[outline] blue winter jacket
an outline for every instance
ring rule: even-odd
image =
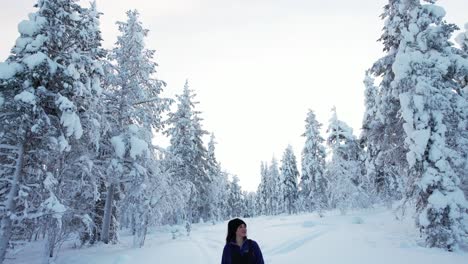
[[[223,251],[222,261],[221,264],[232,264],[232,255],[239,255],[244,256],[248,255],[249,264],[264,264],[262,253],[258,245],[254,240],[246,239],[240,248],[234,241],[233,241],[226,244]],[[249,255],[249,247],[253,251]]]

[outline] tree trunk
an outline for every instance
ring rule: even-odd
[[[18,145],[18,155],[10,190],[8,194],[7,200],[5,204],[6,215],[2,219],[0,229],[0,264],[4,262],[9,242],[12,234],[13,228],[13,222],[10,217],[9,213],[15,212],[16,208],[16,198],[18,194],[19,189],[22,178],[22,171],[24,159],[24,145]]]
[[[110,240],[110,236],[109,236],[112,217],[112,208],[114,192],[114,183],[111,183],[109,187],[107,193],[107,194],[104,211],[104,217],[102,225],[101,238],[102,241],[106,244],[108,244]]]
[[[60,226],[58,222],[59,220],[52,217],[49,217],[49,222],[46,233],[47,233],[46,237],[43,260],[42,264],[49,264],[54,256],[54,253],[57,242],[58,237],[60,230]]]
[[[142,215],[141,219],[142,221],[139,226],[135,227],[137,228],[137,232],[135,236],[134,237],[134,247],[139,247],[139,248],[143,247],[145,242],[148,229],[149,221],[149,216],[145,211]]]

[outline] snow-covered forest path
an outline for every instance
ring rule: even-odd
[[[418,245],[418,233],[411,219],[401,221],[395,220],[395,216],[390,211],[379,209],[365,211],[353,212],[343,216],[336,213],[330,213],[321,219],[314,214],[305,214],[290,216],[285,215],[250,218],[246,219],[249,237],[257,241],[263,252],[266,264],[303,264],[346,263],[373,264],[378,263],[419,264],[439,263],[464,264],[468,263],[468,252],[459,252],[451,253],[438,249],[423,248]],[[69,245],[65,245],[55,263],[60,264],[153,264],[157,263],[172,264],[220,264],[226,229],[226,222],[213,225],[211,223],[197,224],[193,226],[190,236],[186,235],[185,230],[181,227],[177,238],[172,240],[171,226],[152,231],[148,236],[144,247],[137,249],[131,248],[132,237],[125,233],[121,233],[121,243],[117,245],[102,245],[81,249],[74,249]],[[6,263],[27,264],[38,263],[41,245],[35,244],[16,253],[16,259]]]

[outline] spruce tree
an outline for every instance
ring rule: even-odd
[[[408,165],[405,156],[403,121],[400,115],[400,102],[392,84],[394,77],[393,66],[404,28],[408,26],[407,11],[415,1],[390,0],[384,8],[384,12],[381,16],[385,21],[382,37],[378,40],[383,43],[385,55],[374,63],[366,75],[366,110],[363,125],[363,134],[361,138],[362,144],[367,151],[366,165],[367,177],[374,181],[377,196],[385,202],[389,203],[402,197],[407,179],[403,176],[408,174]],[[381,78],[379,85],[374,87],[373,76]]]
[[[152,186],[155,182],[153,178],[158,176],[150,172],[153,162],[152,130],[159,131],[162,127],[162,113],[167,110],[170,101],[160,96],[165,83],[155,78],[157,64],[153,60],[155,51],[145,49],[144,38],[148,35],[148,30],[143,28],[137,11],[127,11],[127,22],[117,22],[121,34],[118,38],[115,47],[110,54],[110,65],[109,84],[110,96],[113,102],[110,106],[116,110],[113,115],[108,117],[115,121],[110,134],[110,142],[114,149],[108,168],[106,181],[107,185],[106,200],[102,228],[101,239],[107,244],[110,240],[110,230],[113,212],[114,195],[118,188],[123,188],[127,194],[122,202],[123,214],[129,214],[134,220],[134,246],[139,247],[143,246],[147,230],[154,211],[150,202],[154,194]]]
[[[289,145],[284,152],[282,160],[282,164],[280,169],[282,177],[282,187],[283,191],[282,202],[284,206],[283,210],[290,214],[297,212],[297,198],[298,194],[297,183],[299,176],[299,172],[297,168],[297,164],[295,156],[291,145]]]
[[[333,207],[339,208],[343,214],[350,208],[358,208],[363,206],[365,198],[365,194],[361,190],[359,181],[361,172],[359,156],[359,148],[357,140],[352,132],[352,128],[342,121],[338,120],[335,108],[332,108],[332,116],[327,131],[328,135],[327,140],[327,144],[330,148],[332,153],[331,161],[327,165],[327,177],[330,182],[329,188],[330,192],[330,202]]]
[[[370,71],[367,71],[364,82],[366,88],[365,93],[365,110],[362,127],[362,132],[360,136],[360,146],[365,151],[364,164],[365,170],[363,179],[364,183],[363,189],[375,200],[381,201],[387,204],[387,206],[391,206],[392,201],[401,199],[403,194],[402,177],[396,174],[393,165],[389,167],[385,166],[387,162],[385,158],[391,155],[392,149],[388,150],[392,141],[385,141],[390,138],[387,137],[388,129],[385,125],[385,118],[382,114],[383,109],[382,104],[382,88],[376,87]]]
[[[59,184],[57,189],[59,190],[58,196],[68,208],[67,212],[64,217],[66,221],[62,227],[70,232],[79,232],[81,243],[91,242],[94,238],[96,223],[93,218],[95,208],[94,204],[101,198],[98,191],[101,180],[97,172],[100,165],[97,159],[100,148],[102,113],[103,106],[99,104],[102,98],[102,86],[101,82],[104,73],[101,61],[104,57],[106,52],[101,46],[102,37],[99,27],[99,18],[101,14],[97,11],[96,3],[92,2],[90,8],[84,9],[82,20],[84,27],[80,34],[83,38],[82,49],[87,52],[88,56],[81,59],[88,64],[90,76],[82,82],[92,87],[92,96],[81,107],[87,111],[79,111],[78,113],[83,129],[83,134],[79,141],[71,141],[69,151],[64,151],[59,161],[61,166]]]
[[[214,134],[212,132],[208,146],[208,150],[207,154],[208,158],[207,162],[208,166],[207,171],[209,176],[212,180],[212,185],[209,189],[209,194],[208,199],[209,217],[213,223],[216,221],[220,221],[223,217],[222,209],[224,205],[225,201],[225,194],[226,190],[225,187],[226,183],[222,173],[220,165],[217,160],[215,154],[215,147],[216,143]]]
[[[239,184],[239,178],[235,175],[233,175],[232,180],[229,185],[229,191],[228,202],[230,210],[230,218],[237,217],[244,217],[245,208],[244,201],[244,196],[243,196],[241,188]]]
[[[62,188],[68,178],[64,173],[65,166],[63,157],[76,146],[88,127],[84,127],[82,121],[92,115],[93,100],[100,92],[99,80],[102,70],[98,61],[101,57],[100,49],[99,34],[93,24],[89,22],[89,10],[84,9],[72,0],[41,0],[35,5],[37,11],[29,15],[29,20],[22,21],[18,26],[20,35],[6,62],[1,65],[9,70],[0,77],[0,90],[2,95],[0,131],[1,161],[2,167],[1,174],[2,204],[0,246],[0,263],[4,258],[12,235],[17,233],[20,237],[33,232],[25,232],[25,228],[29,229],[39,225],[46,235],[46,248],[43,262],[47,264],[64,232],[63,225],[70,205],[64,199],[69,198]],[[85,182],[90,183],[91,179],[87,178]],[[86,165],[78,167],[85,169]]]
[[[169,150],[172,164],[171,167],[171,176],[180,181],[186,181],[192,185],[192,191],[187,209],[189,210],[186,220],[190,222],[198,222],[201,218],[205,220],[209,219],[209,191],[212,181],[207,171],[208,165],[207,151],[203,143],[202,138],[207,132],[201,128],[201,120],[199,116],[200,112],[194,110],[195,104],[198,104],[194,100],[195,94],[189,89],[188,82],[186,82],[182,95],[177,95],[178,103],[176,112],[169,114],[169,122],[171,126],[164,132],[170,136],[170,143]]]
[[[262,161],[261,163],[260,170],[261,180],[256,193],[256,202],[257,214],[262,215],[266,215],[268,212],[268,188],[267,190],[268,184],[268,165],[267,163]]]
[[[284,205],[283,200],[283,183],[282,176],[279,170],[278,163],[275,157],[273,157],[270,165],[268,169],[268,187],[267,187],[269,194],[269,199],[270,215],[275,215],[280,214],[283,210]]]
[[[447,131],[451,134],[448,141],[450,147],[456,151],[456,157],[452,158],[455,171],[459,176],[462,182],[461,186],[465,194],[465,197],[468,197],[468,121],[466,118],[468,115],[468,74],[464,71],[459,70],[456,74],[457,86],[454,90],[459,94],[452,103],[457,114],[452,121],[452,127],[454,128]],[[454,50],[461,56],[468,59],[468,22],[464,26],[464,32],[459,33],[456,39],[457,43],[460,45],[461,49]]]
[[[392,69],[394,73],[394,78],[392,86],[398,95],[404,122],[406,157],[409,167],[409,178],[411,186],[410,197],[415,197],[418,214],[416,222],[421,231],[427,246],[444,248],[450,251],[458,248],[461,243],[466,239],[467,229],[464,222],[467,212],[466,200],[463,193],[460,189],[460,179],[453,167],[451,160],[453,151],[447,141],[458,135],[451,135],[447,130],[452,129],[453,123],[458,123],[463,120],[452,121],[450,117],[457,116],[457,110],[454,106],[453,101],[462,101],[460,95],[452,91],[456,71],[467,71],[459,67],[460,63],[466,63],[466,59],[453,52],[449,38],[456,27],[443,21],[445,11],[440,7],[434,5],[434,0],[425,6],[414,0],[409,7],[405,17],[409,26],[402,28],[402,36]]]
[[[460,46],[463,51],[468,52],[468,24],[467,22],[464,26],[464,32],[459,33],[456,38],[456,41]]]
[[[310,109],[306,119],[305,132],[302,136],[306,138],[304,147],[302,151],[302,171],[300,185],[300,197],[304,204],[302,209],[308,211],[317,210],[319,214],[327,207],[327,182],[325,176],[325,164],[326,152],[324,146],[322,145],[324,141],[320,134],[320,129],[322,125],[316,119],[315,113]]]

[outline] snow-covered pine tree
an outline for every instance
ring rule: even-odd
[[[264,214],[268,215],[272,215],[276,214],[276,210],[278,201],[277,184],[276,180],[278,180],[280,176],[279,175],[277,159],[274,156],[270,165],[269,165],[265,161],[264,166],[264,170],[260,171],[264,173],[264,184],[263,188],[264,192],[265,208]],[[271,172],[273,169],[273,173]]]
[[[81,119],[86,116],[92,107],[92,98],[98,95],[100,90],[99,77],[102,72],[98,60],[101,56],[99,38],[94,41],[88,39],[94,34],[98,35],[92,24],[88,23],[89,13],[73,0],[39,0],[35,6],[38,10],[29,15],[29,20],[22,21],[18,26],[20,35],[7,61],[1,65],[3,74],[0,81],[2,97],[0,130],[1,166],[1,203],[0,262],[2,262],[12,235],[22,238],[26,235],[32,236],[37,230],[46,231],[46,248],[43,262],[48,263],[54,252],[58,240],[63,233],[62,225],[64,221],[62,218],[68,209],[64,204],[62,188],[63,164],[62,154],[70,150],[83,135]]]
[[[384,6],[384,12],[381,16],[385,21],[382,37],[379,40],[383,43],[385,55],[374,63],[370,70],[366,74],[366,92],[373,93],[374,86],[372,76],[376,76],[382,79],[376,88],[377,90],[374,105],[377,105],[377,109],[372,109],[372,100],[369,95],[366,99],[366,115],[370,116],[374,112],[377,114],[375,118],[367,119],[366,116],[363,124],[363,134],[360,139],[367,151],[366,168],[367,172],[367,176],[373,178],[377,194],[381,199],[387,202],[400,198],[405,191],[401,189],[406,185],[404,175],[407,175],[408,166],[405,156],[403,122],[399,114],[400,104],[398,96],[395,92],[391,84],[394,78],[394,74],[392,68],[402,35],[403,30],[408,24],[408,20],[405,15],[413,0],[389,0],[388,4]]]
[[[458,86],[455,90],[461,96],[456,98],[452,103],[453,103],[457,113],[455,120],[452,120],[454,129],[448,129],[449,134],[451,132],[458,131],[450,136],[448,142],[450,147],[456,151],[457,155],[452,158],[452,163],[456,172],[459,176],[462,182],[461,186],[465,194],[465,197],[468,198],[468,121],[466,117],[468,116],[468,74],[464,71],[459,71],[456,78]],[[464,26],[464,32],[459,33],[456,39],[462,50],[454,50],[463,57],[468,59],[468,22]]]
[[[197,208],[195,217],[192,219],[199,219],[205,221],[210,219],[210,215],[211,189],[213,184],[213,180],[208,172],[208,154],[202,138],[205,135],[209,133],[202,129],[201,121],[203,120],[200,116],[201,112],[195,110],[195,114],[193,120],[194,129],[192,133],[192,139],[196,148],[196,155],[194,155],[194,160],[197,165],[197,174],[192,178],[192,182],[193,182],[197,190],[198,194],[197,196],[199,199],[196,204],[196,208]]]
[[[60,161],[61,162],[59,183],[57,187],[57,196],[64,204],[68,209],[64,217],[63,229],[69,232],[78,232],[82,243],[88,242],[92,240],[95,232],[96,223],[93,221],[93,217],[95,208],[94,204],[100,199],[98,190],[100,182],[100,178],[97,172],[100,162],[96,162],[100,147],[100,134],[102,117],[101,116],[103,106],[99,105],[101,96],[101,80],[103,76],[103,69],[100,61],[105,57],[105,51],[101,46],[102,40],[99,27],[99,18],[100,14],[97,10],[95,2],[92,2],[90,8],[83,9],[83,13],[82,22],[84,26],[80,33],[83,38],[80,46],[83,51],[87,52],[87,56],[80,59],[87,65],[89,75],[81,81],[86,85],[91,85],[93,94],[86,102],[86,105],[82,103],[81,108],[87,110],[77,112],[83,128],[83,134],[79,141],[70,141],[71,150],[63,152]]]
[[[329,181],[330,202],[333,207],[339,208],[342,213],[345,213],[348,208],[358,208],[363,206],[366,197],[359,185],[360,174],[361,172],[359,156],[359,148],[357,140],[352,132],[352,128],[342,121],[337,118],[336,109],[332,108],[332,116],[329,122],[329,126],[327,130],[328,135],[327,140],[327,144],[330,148],[332,153],[332,158],[327,167],[326,175]]]
[[[187,221],[192,222],[198,222],[201,218],[205,220],[209,219],[209,189],[212,184],[212,180],[207,170],[208,166],[207,161],[207,151],[203,143],[202,138],[207,132],[201,128],[199,112],[194,110],[195,105],[199,102],[193,102],[195,95],[186,81],[182,95],[177,95],[178,103],[176,112],[169,114],[169,120],[170,126],[165,132],[170,138],[169,152],[172,160],[171,173],[178,181],[187,181],[193,185],[192,192],[188,206]]]
[[[165,213],[161,222],[162,224],[179,225],[184,223],[184,219],[186,219],[185,213],[187,212],[187,206],[190,199],[191,192],[193,185],[187,181],[181,181],[172,176],[172,170],[173,160],[170,156],[170,152],[166,149],[160,149],[160,156],[157,160],[157,167],[161,174],[166,176],[161,178],[161,181],[156,184],[156,187],[161,190],[162,198],[161,198],[163,202],[168,202],[166,210],[163,210],[162,213]]]
[[[378,87],[375,86],[374,79],[370,71],[367,71],[364,82],[365,86],[365,111],[363,119],[362,130],[360,137],[360,146],[365,152],[364,164],[365,170],[363,181],[363,188],[375,202],[376,199],[385,203],[389,206],[391,206],[392,201],[402,198],[402,183],[401,178],[386,168],[384,158],[388,155],[388,150],[384,148],[389,144],[384,140],[389,138],[385,136],[386,130],[384,123],[385,118],[381,115],[381,94]]]
[[[306,138],[304,147],[302,151],[302,155],[301,159],[302,169],[301,180],[299,184],[300,188],[299,195],[304,207],[301,209],[310,212],[315,209],[320,214],[328,206],[327,195],[327,181],[325,177],[325,164],[326,152],[323,144],[324,140],[320,134],[321,125],[316,119],[315,113],[311,110],[309,110],[306,119],[305,132],[302,136]]]
[[[256,196],[256,207],[258,211],[255,213],[258,215],[266,215],[268,212],[268,192],[267,188],[268,184],[267,179],[268,181],[268,165],[267,163],[262,161],[261,163],[261,167],[260,171],[261,179],[260,183],[257,189]]]
[[[460,46],[463,51],[468,52],[468,24],[467,22],[464,26],[464,32],[459,33],[456,38],[456,41]]]
[[[120,218],[117,207],[123,196],[121,183],[117,183],[111,186],[110,182],[118,180],[117,175],[113,175],[112,168],[113,161],[116,155],[114,145],[111,139],[120,128],[118,125],[119,109],[118,101],[115,100],[117,88],[115,88],[115,67],[108,58],[103,61],[104,77],[102,81],[103,92],[101,96],[101,101],[97,106],[99,114],[98,130],[94,137],[99,139],[99,146],[98,153],[94,160],[93,172],[97,176],[99,181],[97,191],[99,194],[99,199],[94,203],[93,220],[94,227],[92,237],[85,234],[81,237],[82,243],[86,243],[93,244],[98,241],[102,241],[103,224],[104,216],[106,213],[106,205],[110,217],[105,219],[110,221],[106,240],[115,244],[118,240],[118,234],[119,224],[117,220]],[[112,186],[112,193],[108,190]]]
[[[119,185],[123,187],[126,194],[122,202],[123,213],[129,215],[133,218],[134,246],[139,247],[143,246],[148,226],[152,217],[150,213],[154,212],[151,201],[153,196],[153,179],[154,175],[149,171],[153,162],[152,130],[158,130],[162,128],[162,113],[168,109],[170,101],[160,96],[165,83],[155,78],[157,64],[153,60],[155,51],[145,49],[144,38],[148,35],[148,30],[143,28],[138,12],[135,10],[127,12],[127,22],[117,22],[121,34],[118,38],[115,47],[110,54],[112,72],[109,77],[109,95],[113,101],[114,115],[110,117],[116,122],[112,128],[110,141],[114,149],[107,172],[106,184],[107,186],[106,201],[102,226],[101,240],[108,244],[109,240],[109,232],[111,225],[114,192]]]
[[[210,192],[208,197],[209,219],[214,223],[223,219],[222,214],[223,207],[226,200],[224,200],[226,191],[225,187],[226,183],[222,173],[220,165],[217,160],[215,154],[215,147],[216,143],[214,134],[212,133],[208,144],[207,161],[208,166],[207,169],[209,176],[212,180],[212,186],[208,191]]]
[[[242,192],[241,188],[239,184],[239,178],[235,175],[233,175],[229,185],[229,190],[228,203],[230,210],[230,217],[228,218],[239,217],[244,217],[245,209],[245,203],[244,201],[245,199]]]
[[[298,192],[297,183],[299,176],[299,172],[297,168],[297,162],[291,144],[286,149],[283,154],[281,167],[280,169],[282,177],[282,194],[281,201],[284,205],[282,209],[289,214],[297,213],[297,200]]]
[[[427,246],[444,248],[450,251],[458,248],[461,243],[467,239],[467,228],[463,222],[467,215],[467,203],[463,193],[460,188],[460,179],[450,162],[452,150],[447,142],[449,138],[458,135],[450,135],[446,130],[453,128],[449,117],[458,114],[452,102],[458,101],[460,95],[454,92],[454,84],[455,73],[461,70],[467,72],[463,65],[468,65],[466,59],[455,53],[449,40],[451,34],[457,27],[442,20],[446,12],[432,1],[427,4],[420,4],[418,0],[408,2],[400,2],[400,6],[405,5],[407,12],[404,17],[408,26],[401,28],[402,35],[392,68],[394,78],[391,85],[399,97],[401,112],[404,122],[406,157],[409,167],[409,178],[411,186],[410,198],[415,197],[418,214],[416,222],[421,231]]]
[[[281,172],[280,174],[278,163],[275,157],[273,157],[270,165],[268,169],[268,179],[267,183],[268,183],[267,189],[269,194],[268,198],[270,210],[270,215],[275,215],[279,214],[283,211],[284,205],[282,198],[283,198],[283,182]]]
[[[244,217],[253,217],[257,215],[257,210],[258,212],[256,201],[256,194],[253,192],[251,192],[243,191],[243,196],[245,200],[245,208]]]
[[[230,216],[228,198],[229,200],[229,185],[230,183],[228,179],[229,175],[229,173],[225,171],[221,171],[221,183],[220,185],[222,189],[222,192],[220,192],[221,195],[218,202],[220,207],[221,213],[221,219],[228,219]]]

